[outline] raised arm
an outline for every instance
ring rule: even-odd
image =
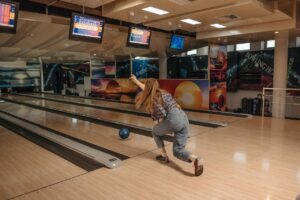
[[[145,89],[145,85],[143,83],[138,80],[137,80],[136,76],[132,74],[130,78],[128,78],[140,88],[143,90]]]

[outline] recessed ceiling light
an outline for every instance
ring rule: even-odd
[[[152,13],[159,15],[164,15],[170,13],[167,11],[163,10],[153,7],[150,6],[150,7],[143,8],[142,10]]]
[[[226,26],[219,24],[211,24],[210,26],[217,28],[226,28]]]
[[[275,34],[278,34],[280,32],[276,31]]]
[[[191,19],[184,19],[180,21],[183,21],[181,22],[187,23],[192,25],[196,25],[201,24],[201,22]]]
[[[228,32],[230,32],[230,33],[235,35],[240,34],[240,31],[236,30],[232,30]]]
[[[132,11],[128,14],[130,14],[130,16],[134,16],[136,14]]]

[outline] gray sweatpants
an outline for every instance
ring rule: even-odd
[[[165,119],[154,126],[152,131],[153,137],[155,141],[158,148],[160,148],[164,147],[163,135],[170,133],[174,133],[173,150],[173,155],[179,159],[183,161],[190,162],[189,157],[191,153],[185,150],[185,148],[188,136],[188,130],[189,122],[187,117],[183,110],[175,108],[168,113],[168,114]]]

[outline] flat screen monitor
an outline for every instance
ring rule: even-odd
[[[184,47],[184,37],[182,36],[176,35],[172,35],[171,39],[170,46],[171,49],[182,50]]]
[[[148,48],[150,45],[151,34],[151,30],[143,27],[139,27],[133,26],[129,28],[127,44],[127,46],[131,47],[142,48]]]
[[[11,1],[0,0],[0,32],[9,33],[16,33],[18,16],[19,4],[19,3]]]
[[[71,21],[69,38],[72,40],[77,40],[89,42],[96,42],[100,43],[102,42],[104,27],[104,19],[99,18],[91,16],[84,15],[76,13],[73,13],[72,16]]]

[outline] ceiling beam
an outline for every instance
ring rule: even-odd
[[[121,11],[135,7],[145,3],[149,2],[149,0],[123,0],[125,1],[113,2],[109,4],[103,5],[103,15],[107,16],[108,15],[112,13],[120,12]]]
[[[29,0],[32,2],[40,3],[45,5],[46,6],[53,6],[70,10],[77,12],[82,13],[84,9],[85,14],[88,14],[98,16],[102,16],[102,7],[99,8],[101,9],[93,9],[85,6],[83,10],[83,6],[78,5],[62,1],[56,0]]]
[[[290,19],[292,20],[285,20],[274,22],[263,23],[259,24],[255,24],[237,27],[225,29],[223,30],[207,31],[203,32],[197,32],[197,34],[196,38],[199,40],[212,38],[225,37],[240,35],[254,33],[266,32],[271,31],[278,31],[283,30],[292,29],[296,28],[296,23],[294,19]]]

